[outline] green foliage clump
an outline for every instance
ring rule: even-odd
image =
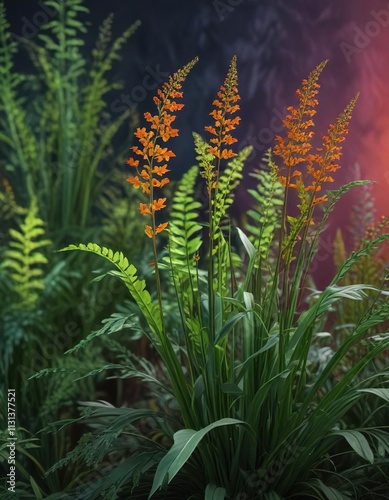
[[[51,232],[61,236],[75,226],[84,227],[92,222],[92,207],[101,190],[101,182],[96,182],[96,176],[101,174],[101,166],[115,163],[115,155],[109,146],[120,128],[134,113],[129,109],[114,119],[108,116],[105,98],[110,91],[120,88],[120,83],[110,83],[107,77],[125,44],[139,26],[139,22],[135,22],[116,39],[112,40],[112,15],[103,22],[93,51],[91,65],[81,50],[85,42],[79,37],[88,30],[80,16],[89,13],[82,0],[47,0],[45,4],[59,14],[42,26],[37,36],[38,41],[21,39],[21,44],[26,46],[37,74],[27,75],[15,72],[13,59],[18,50],[18,44],[10,38],[9,25],[6,19],[4,3],[0,3],[0,65],[3,76],[0,81],[0,120],[3,132],[0,136],[0,143],[9,182],[16,186],[16,179],[22,180],[17,195],[18,199],[27,204],[36,196],[39,208]],[[26,77],[35,96],[33,109],[28,104],[23,87]]]
[[[274,153],[281,165],[268,156],[269,171],[254,173],[259,182],[258,191],[249,191],[258,204],[250,211],[246,227],[249,237],[240,229],[225,229],[224,222],[242,176],[241,169],[251,149],[236,153],[228,147],[236,142],[231,133],[240,120],[232,117],[239,109],[235,57],[214,103],[214,125],[205,128],[212,135],[209,144],[196,133],[195,146],[199,163],[185,174],[172,199],[168,254],[160,264],[157,254],[157,235],[166,228],[157,230],[154,211],[165,208],[166,197],[156,201],[153,182],[154,164],[162,155],[155,141],[177,135],[173,128],[166,134],[165,105],[171,111],[181,109],[169,99],[183,95],[167,84],[154,100],[159,114],[147,118],[152,130],[138,129],[136,134],[145,149],[138,154],[147,157],[149,171],[138,172],[147,182],[132,176],[131,183],[143,190],[147,203],[140,203],[140,212],[150,217],[151,225],[144,226],[153,246],[156,296],[124,255],[93,243],[66,246],[65,250],[81,250],[102,256],[118,269],[109,273],[124,282],[138,307],[136,314],[144,319],[144,335],[160,358],[153,371],[147,363],[124,355],[119,364],[111,364],[120,375],[142,379],[159,398],[154,408],[142,407],[116,408],[105,402],[84,402],[81,419],[90,427],[72,453],[53,467],[52,471],[75,460],[90,465],[102,464],[104,457],[120,457],[104,475],[98,487],[89,486],[89,499],[119,495],[135,498],[252,498],[363,498],[369,491],[378,497],[386,494],[389,475],[389,430],[387,422],[381,423],[381,414],[389,407],[388,370],[365,372],[389,345],[389,339],[382,329],[389,316],[388,291],[371,283],[346,283],[342,280],[389,237],[387,233],[374,234],[347,257],[338,247],[338,271],[324,291],[312,291],[306,302],[303,292],[321,233],[337,201],[352,188],[365,185],[366,181],[354,181],[335,191],[320,192],[324,183],[334,181],[328,172],[335,172],[349,118],[357,98],[353,99],[322,141],[328,154],[309,154],[314,124],[318,79],[326,63],[317,66],[298,92],[299,107],[291,107],[284,123],[289,131],[285,139],[279,138]],[[369,294],[372,299],[354,320],[347,337],[315,370],[313,359],[318,340],[336,333],[336,325],[328,332],[321,331],[330,313],[346,302],[360,302]],[[162,278],[167,279],[167,287],[174,291],[182,336],[173,335],[166,313],[173,308],[168,304]],[[194,195],[198,171],[204,179],[208,200],[208,220],[201,233],[200,204]],[[370,345],[340,377],[339,368],[350,351],[377,327],[382,334],[368,337]],[[77,347],[89,344],[90,340],[115,333],[118,318],[112,318]],[[289,189],[297,189],[299,215],[289,216]],[[376,420],[362,411],[365,400],[374,409]],[[325,208],[318,219],[316,208],[320,203]],[[177,83],[176,74],[168,82]],[[129,330],[138,330],[128,322]],[[139,168],[134,158],[131,166]]]

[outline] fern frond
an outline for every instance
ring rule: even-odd
[[[38,210],[35,200],[31,205],[24,220],[20,225],[20,230],[10,228],[9,232],[11,239],[9,244],[9,248],[5,251],[4,267],[10,270],[8,274],[13,283],[12,287],[19,299],[18,307],[23,308],[33,308],[39,296],[39,291],[44,289],[43,271],[42,266],[48,263],[47,257],[43,254],[41,249],[51,244],[51,240],[43,239],[45,233],[43,220],[38,217]]]
[[[4,2],[2,0],[0,3],[0,75],[4,78],[10,79],[10,88],[16,87],[20,80],[20,78],[13,71],[13,56],[17,51],[17,42],[10,37],[10,25],[7,19]]]
[[[364,241],[358,251],[353,251],[351,254],[342,265],[331,282],[329,286],[336,285],[346,274],[358,261],[364,257],[369,256],[379,245],[385,241],[389,240],[389,233],[383,234],[369,241]]]
[[[9,25],[5,13],[4,3],[0,2],[0,114],[3,130],[0,134],[0,145],[4,144],[7,155],[8,167],[15,171],[19,168],[22,168],[24,173],[23,180],[25,182],[27,192],[31,200],[34,196],[33,181],[34,173],[37,167],[37,151],[35,137],[30,128],[26,116],[25,98],[18,97],[18,91],[20,84],[23,80],[23,76],[14,70],[13,59],[14,55],[17,51],[17,43],[10,37]]]
[[[55,58],[63,65],[70,62],[75,63],[67,65],[69,80],[76,78],[80,75],[85,62],[80,56],[79,49],[85,43],[80,39],[79,34],[87,31],[85,24],[77,18],[80,12],[88,13],[89,11],[84,5],[83,0],[68,0],[64,1],[54,0],[47,0],[46,5],[58,11],[58,16],[56,16],[46,23],[41,26],[42,31],[38,36],[48,51],[52,52]],[[44,33],[45,30],[49,34]]]
[[[194,319],[198,312],[196,302],[199,298],[198,291],[198,271],[197,266],[198,252],[202,244],[202,239],[200,233],[202,227],[198,222],[198,213],[201,203],[195,200],[195,187],[199,170],[198,166],[193,166],[184,175],[178,185],[173,198],[169,224],[169,256],[164,259],[171,273],[174,287],[179,300],[181,317],[183,325],[185,338],[188,342],[188,337],[185,328],[189,327],[187,332],[193,332],[184,317]]]
[[[148,322],[153,332],[160,338],[162,334],[162,326],[160,313],[158,305],[153,303],[150,295],[146,288],[146,284],[144,280],[140,280],[137,276],[137,270],[121,252],[114,252],[110,249],[98,245],[93,243],[86,244],[70,245],[62,249],[61,251],[79,250],[95,254],[104,258],[114,265],[120,271],[113,271],[109,273],[120,278],[126,286],[135,301],[138,305],[145,318]]]
[[[89,433],[84,434],[75,448],[63,459],[58,462],[48,470],[46,474],[49,474],[73,461],[83,461],[88,465],[94,465],[100,462],[109,451],[115,446],[117,437],[126,430],[135,434],[141,439],[142,437],[135,429],[134,424],[141,419],[151,417],[151,418],[158,417],[162,414],[153,410],[145,409],[115,408],[110,405],[108,406],[103,403],[89,403],[84,403],[87,408],[83,411],[84,417],[94,417],[94,422],[95,434]],[[149,442],[153,448],[157,447],[157,443]]]
[[[134,113],[129,108],[102,130],[98,130],[102,112],[106,106],[104,98],[107,93],[114,89],[121,88],[121,84],[117,83],[109,84],[106,75],[112,69],[113,62],[120,59],[119,53],[123,46],[134,33],[141,23],[137,20],[117,38],[111,46],[108,46],[112,36],[111,31],[112,18],[110,15],[102,25],[97,43],[93,52],[94,60],[90,74],[90,83],[85,86],[83,93],[84,100],[82,104],[81,113],[82,132],[85,137],[92,138],[81,142],[79,153],[79,160],[82,164],[81,170],[88,174],[88,182],[91,183],[101,158],[122,124]],[[82,189],[82,183],[85,182],[85,177],[77,176],[75,180],[75,190]],[[89,203],[84,203],[84,206],[89,206]],[[87,214],[83,214],[84,220]],[[92,193],[87,194],[93,197]]]
[[[272,247],[273,239],[276,231],[280,229],[281,223],[281,214],[283,202],[284,189],[279,181],[278,181],[271,155],[271,151],[269,149],[265,161],[270,169],[258,169],[249,175],[259,181],[256,189],[248,189],[248,191],[255,200],[255,206],[247,212],[249,220],[245,225],[246,232],[259,253],[259,257],[264,261],[267,259],[269,252]]]
[[[185,174],[178,185],[173,198],[169,224],[169,248],[172,264],[175,269],[180,270],[184,268],[191,269],[195,266],[193,258],[200,248],[202,242],[201,238],[198,234],[201,229],[201,225],[197,222],[198,216],[198,210],[201,206],[200,202],[194,200],[195,184],[198,174],[198,167],[194,166]]]
[[[103,325],[100,329],[93,332],[89,334],[86,338],[82,340],[75,346],[66,352],[66,354],[72,353],[79,349],[83,348],[96,338],[97,338],[103,335],[110,335],[124,330],[125,329],[139,330],[143,333],[139,325],[135,322],[130,320],[133,315],[129,316],[121,313],[113,313],[110,318],[103,320]]]
[[[245,162],[253,150],[252,146],[247,146],[240,151],[237,156],[228,162],[226,168],[220,175],[217,183],[215,199],[213,199],[215,228],[219,228],[222,221],[227,212],[228,208],[232,205],[235,195],[235,191],[243,177],[242,172]],[[215,238],[218,238],[218,232],[215,233]]]

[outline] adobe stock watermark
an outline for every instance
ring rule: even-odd
[[[236,7],[240,5],[244,0],[213,0],[212,4],[217,14],[220,21],[222,21],[230,14],[234,11]]]
[[[379,36],[383,28],[389,27],[389,2],[384,10],[377,11],[371,10],[370,13],[371,19],[366,24],[363,29],[356,25],[352,28],[355,34],[352,43],[349,43],[345,41],[340,42],[339,46],[347,62],[350,63],[353,56],[359,54],[370,44],[372,40]]]
[[[8,450],[8,459],[9,471],[7,474],[7,491],[16,494],[16,449],[17,445],[16,426],[16,389],[8,389],[7,398],[7,414],[8,436],[8,441],[6,447]]]

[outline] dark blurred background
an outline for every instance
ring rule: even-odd
[[[118,35],[138,18],[142,23],[124,51],[122,60],[115,68],[113,78],[124,81],[125,89],[112,93],[111,113],[119,113],[129,106],[136,106],[140,113],[151,109],[154,90],[145,90],[144,82],[160,82],[197,55],[201,59],[185,83],[185,108],[177,122],[180,128],[180,136],[173,147],[176,153],[173,177],[179,178],[194,162],[191,131],[201,132],[210,121],[208,116],[214,96],[224,79],[232,56],[237,54],[242,121],[238,133],[241,147],[249,143],[255,146],[247,169],[257,166],[266,149],[273,144],[274,136],[280,132],[280,124],[287,105],[295,103],[294,91],[314,67],[325,58],[330,60],[322,78],[319,113],[316,120],[320,132],[324,133],[328,124],[336,118],[358,90],[361,94],[344,148],[343,167],[337,174],[337,185],[358,177],[374,179],[377,215],[388,213],[387,194],[389,179],[388,157],[389,77],[389,3],[381,0],[318,0],[314,2],[307,0],[188,0],[184,1],[116,0],[101,2],[86,0],[85,4],[90,10],[90,14],[83,14],[87,28],[85,51],[91,51],[100,25],[109,12],[114,12],[114,34]],[[5,0],[13,34],[31,38],[50,15],[40,1]],[[358,198],[358,194],[348,194],[339,206],[328,230],[327,242],[332,241],[336,227],[342,227],[347,235],[350,207]],[[242,188],[235,209],[238,213],[246,210],[246,198]],[[20,58],[19,64],[25,64],[24,58]]]

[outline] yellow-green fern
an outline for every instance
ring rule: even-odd
[[[45,238],[44,222],[38,216],[38,210],[35,200],[31,205],[24,220],[20,225],[19,230],[11,228],[9,231],[10,238],[9,247],[4,254],[5,259],[3,264],[4,268],[8,270],[7,274],[12,282],[12,288],[18,297],[18,307],[33,308],[39,296],[39,292],[44,289],[44,274],[43,267],[48,261],[42,250],[45,247],[51,244],[51,241]]]

